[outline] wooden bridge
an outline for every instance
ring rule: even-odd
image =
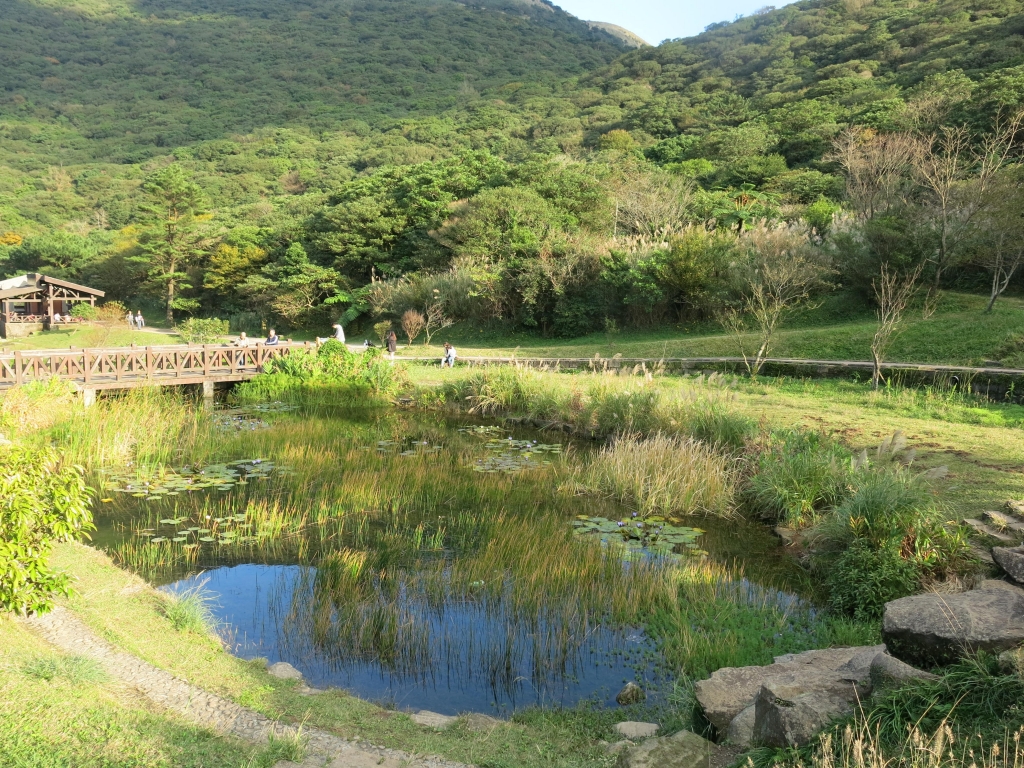
[[[243,381],[262,373],[264,364],[273,358],[288,354],[293,350],[309,348],[313,343],[283,343],[269,346],[259,343],[243,347],[219,345],[177,345],[91,349],[51,349],[0,353],[0,391],[17,385],[56,378],[73,382],[84,395],[87,405],[93,401],[98,390],[157,385],[203,385],[204,396],[212,397],[215,383]]]

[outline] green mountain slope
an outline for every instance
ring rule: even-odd
[[[477,91],[514,81],[553,82],[608,62],[624,49],[613,37],[543,3],[490,0],[470,6],[449,0],[261,0],[185,0],[34,2],[4,2],[0,32],[0,120],[34,119],[49,126],[46,133],[58,135],[63,164],[92,159],[133,162],[166,152],[170,148],[266,126],[301,125],[317,129],[336,128],[346,120],[357,119],[375,126],[383,117],[434,114],[475,96]]]

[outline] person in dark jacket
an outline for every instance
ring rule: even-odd
[[[393,329],[388,332],[386,340],[387,348],[390,357],[393,361],[397,346],[397,335]]]

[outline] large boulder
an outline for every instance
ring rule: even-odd
[[[728,762],[728,758],[724,756],[722,748],[689,731],[681,731],[671,736],[649,739],[636,746],[619,753],[618,768],[717,768]]]
[[[880,653],[872,660],[870,668],[870,682],[872,691],[879,691],[902,684],[910,680],[918,679],[929,680],[938,680],[936,675],[920,670],[899,660],[887,653]]]
[[[778,677],[792,678],[807,675],[817,679],[824,672],[828,679],[862,682],[868,680],[872,658],[885,650],[885,646],[871,646],[817,650],[779,656],[772,665],[719,669],[707,679],[696,683],[695,693],[707,719],[714,725],[720,734],[727,734],[733,720],[753,703],[763,685],[770,679]],[[747,732],[744,727],[736,735]]]
[[[992,556],[995,562],[1015,581],[1019,583],[1024,583],[1024,547],[1009,548],[999,547],[992,548]]]
[[[770,678],[763,684],[756,697],[752,744],[760,746],[791,747],[805,744],[831,721],[852,711],[857,701],[863,698],[867,691],[866,687],[834,673],[824,671],[817,673],[789,674]]]
[[[1002,581],[987,580],[974,590],[957,594],[925,594],[902,598],[886,604],[883,622],[883,634],[886,644],[894,655],[910,663],[928,665],[953,661],[965,654],[981,650],[998,653],[1024,643],[1024,590]]]

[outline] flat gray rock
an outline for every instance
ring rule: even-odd
[[[288,662],[277,662],[267,667],[267,673],[276,678],[286,680],[303,680],[303,674]]]
[[[753,703],[763,684],[772,677],[827,672],[834,678],[865,682],[869,677],[871,660],[886,647],[880,646],[840,648],[806,651],[798,654],[787,654],[775,658],[775,663],[770,665],[719,669],[708,678],[695,684],[695,693],[707,719],[722,733],[726,733],[733,719]]]
[[[992,556],[995,562],[1015,581],[1019,583],[1024,583],[1024,548],[1020,547],[1014,548],[994,547],[992,550]]]
[[[658,724],[652,723],[633,721],[628,721],[615,724],[614,730],[627,739],[634,741],[638,741],[656,736],[660,727]]]
[[[954,661],[964,654],[985,651],[996,654],[1024,643],[1024,590],[1002,581],[988,580],[972,591],[955,594],[925,594],[901,598],[886,604],[883,622],[883,636],[892,654],[910,663],[925,665]]]
[[[504,721],[490,716],[479,713],[469,713],[461,716],[469,729],[475,731],[488,731],[499,725],[503,724]]]
[[[422,710],[410,716],[411,720],[421,726],[437,729],[444,729],[455,723],[458,718],[453,716],[449,716],[425,710]]]
[[[715,768],[723,763],[720,747],[689,731],[681,731],[671,736],[649,739],[634,747],[620,752],[617,764],[619,768]]]

